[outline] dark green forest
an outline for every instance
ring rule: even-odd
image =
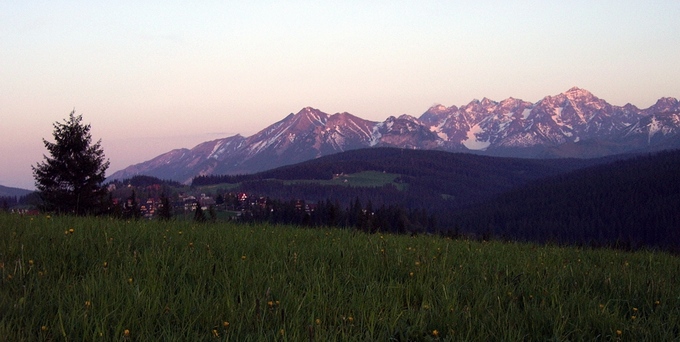
[[[596,246],[611,246],[629,249],[651,246],[680,252],[680,150],[641,156],[597,166],[546,179],[512,190],[492,200],[476,206],[455,212],[451,217],[461,231],[467,233],[488,235],[507,239],[570,244],[582,244]]]

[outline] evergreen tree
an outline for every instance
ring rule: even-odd
[[[160,197],[161,204],[159,209],[158,212],[158,216],[160,220],[166,221],[171,219],[172,217],[172,206],[170,202],[168,197],[167,197],[164,192]]]
[[[201,207],[201,205],[197,200],[196,205],[196,207],[194,215],[194,221],[198,222],[202,222],[201,223],[206,221],[206,218],[204,213]]]
[[[123,205],[124,206],[123,211],[123,217],[126,219],[139,219],[142,215],[138,204],[135,190],[133,189],[131,195]]]
[[[109,215],[116,218],[121,218],[123,214],[121,207],[121,205],[114,202],[113,193],[109,191],[108,196],[108,197],[105,204],[106,208],[105,212]]]
[[[41,209],[59,214],[74,214],[79,215],[98,214],[103,211],[102,205],[106,198],[106,190],[102,185],[105,179],[105,172],[109,165],[109,161],[105,158],[100,140],[93,144],[90,132],[90,125],[82,124],[82,115],[76,115],[74,110],[63,123],[57,122],[53,124],[54,130],[53,134],[55,143],[42,139],[51,157],[44,156],[45,160],[32,167],[37,189],[42,200]]]
[[[347,226],[352,227],[358,227],[362,214],[363,214],[361,202],[357,196],[354,202],[350,202],[350,206],[348,210]]]

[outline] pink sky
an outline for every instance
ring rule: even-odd
[[[46,154],[41,138],[52,139],[52,124],[65,118],[73,108],[91,125],[94,139],[100,139],[111,164],[108,174],[132,164],[142,162],[170,150],[236,134],[249,135],[308,105],[329,113],[346,111],[370,120],[381,121],[391,115],[408,114],[418,116],[433,104],[460,105],[484,96],[499,101],[510,96],[533,102],[579,85],[615,105],[633,104],[644,109],[663,96],[680,97],[680,70],[677,66],[680,47],[680,1],[602,1],[544,2],[520,1],[438,2],[380,2],[348,1],[335,3],[258,1],[249,3],[201,1],[188,5],[178,1],[138,2],[65,1],[42,3],[20,1],[0,3],[0,131],[0,185],[33,188],[31,169]]]

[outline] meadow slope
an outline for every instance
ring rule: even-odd
[[[660,252],[640,251],[633,253],[603,249],[596,250],[513,243],[453,240],[432,236],[369,235],[350,230],[326,229],[301,229],[287,226],[214,224],[201,225],[189,222],[117,221],[111,219],[12,215],[0,214],[0,336],[9,341],[121,341],[276,341],[309,341],[466,340],[470,341],[513,340],[543,341],[548,340],[677,340],[680,336],[680,258]]]

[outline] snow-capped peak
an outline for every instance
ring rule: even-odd
[[[641,109],[629,104],[622,107],[611,105],[584,89],[573,87],[563,93],[545,97],[534,104],[511,97],[499,102],[484,97],[481,101],[476,99],[460,107],[435,104],[418,118],[409,115],[391,116],[382,122],[368,121],[347,113],[329,115],[312,107],[305,107],[249,137],[236,136],[199,145],[192,149],[180,150],[112,174],[112,179],[128,176],[133,173],[185,181],[198,174],[254,172],[310,159],[336,152],[375,146],[391,146],[405,148],[440,149],[450,151],[481,151],[493,155],[547,156],[555,150],[558,156],[587,157],[579,153],[591,149],[590,156],[606,155],[612,145],[617,153],[643,148],[636,144],[643,138],[645,146],[651,146],[660,140],[667,146],[680,146],[680,104],[677,99],[669,97],[659,99],[656,104],[646,109]],[[560,150],[563,143],[579,144],[589,140],[589,143]],[[608,142],[602,146],[598,141]]]
[[[587,90],[576,87],[572,87],[564,93],[563,93],[568,99],[573,100],[583,98],[588,98],[593,97],[593,94]]]

